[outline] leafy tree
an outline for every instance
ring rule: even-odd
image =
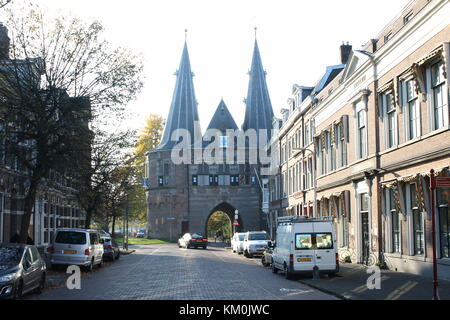
[[[217,231],[220,231],[222,234],[224,239],[230,239],[232,235],[231,221],[229,217],[226,213],[220,211],[215,213],[210,217],[207,227],[208,229],[208,237],[213,238],[215,237]]]
[[[37,5],[28,4],[20,9],[14,6],[6,7],[8,27],[12,36],[9,57],[4,57],[0,62],[0,96],[2,103],[0,115],[6,140],[7,153],[14,156],[27,173],[28,178],[20,234],[22,242],[26,242],[30,220],[39,185],[48,178],[53,170],[65,175],[66,170],[73,172],[73,167],[81,167],[91,151],[91,145],[96,137],[90,126],[100,123],[110,123],[121,116],[127,103],[137,95],[143,85],[140,79],[143,67],[141,59],[125,48],[116,48],[103,38],[103,26],[97,21],[87,23],[69,16],[62,16],[55,19],[48,19]]]

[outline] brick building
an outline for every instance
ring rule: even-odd
[[[409,3],[380,33],[375,39],[371,39],[361,50],[356,50],[346,43],[341,46],[341,64],[328,67],[320,82],[313,87],[295,86],[278,135],[272,141],[272,146],[277,144],[279,152],[271,155],[280,160],[279,171],[271,180],[271,215],[313,215],[334,216],[341,259],[349,258],[354,262],[368,264],[384,261],[391,269],[431,276],[432,265],[431,206],[428,193],[431,168],[441,176],[449,175],[450,157],[449,95],[450,27],[450,2],[445,0],[416,0]],[[448,207],[450,199],[450,189],[439,189],[437,193],[437,236],[440,277],[450,279],[450,231]]]
[[[60,227],[84,227],[85,214],[77,203],[75,195],[76,191],[76,186],[73,180],[66,173],[51,171],[47,178],[43,181],[39,187],[33,214],[31,220],[29,234],[37,246],[45,246],[49,244],[56,229]],[[21,163],[18,158],[8,147],[9,136],[5,132],[2,121],[5,119],[0,119],[0,242],[9,242],[12,236],[20,230],[21,218],[24,213],[24,202],[26,190],[29,180],[29,172]],[[9,42],[8,31],[6,27],[0,23],[0,65],[12,63],[9,56]],[[83,98],[77,99],[70,98],[65,92],[61,91],[71,103],[76,103],[80,110],[90,110],[90,103]],[[20,142],[23,153],[33,153],[33,141]],[[21,61],[17,60],[15,64],[20,65]],[[37,64],[40,59],[35,59]]]

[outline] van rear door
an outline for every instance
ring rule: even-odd
[[[315,237],[314,241],[315,243],[315,251],[316,263],[320,270],[336,270],[336,252],[334,234],[332,225],[328,223],[315,223],[314,229]]]
[[[309,223],[303,223],[295,225],[294,246],[295,253],[294,262],[294,271],[310,271],[314,269],[315,263],[315,253],[313,240],[314,234],[313,226]]]

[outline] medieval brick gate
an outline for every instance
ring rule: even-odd
[[[240,224],[238,231],[257,231],[267,229],[267,224],[262,213],[262,203],[263,199],[260,173],[261,163],[250,163],[250,151],[258,148],[246,144],[245,151],[246,156],[245,163],[237,162],[237,145],[230,142],[235,136],[229,136],[229,132],[247,132],[268,133],[266,144],[271,139],[272,125],[274,115],[266,81],[266,73],[263,67],[257,41],[255,40],[246,104],[245,120],[242,126],[238,127],[222,98],[208,127],[217,133],[213,141],[207,138],[200,142],[202,151],[206,149],[210,143],[220,142],[220,151],[235,152],[235,163],[228,163],[218,160],[213,163],[204,158],[198,162],[175,164],[171,157],[171,153],[184,138],[173,140],[180,131],[189,133],[191,153],[197,148],[197,142],[191,138],[204,137],[201,133],[199,112],[197,108],[198,102],[194,91],[193,74],[191,67],[187,45],[185,42],[180,65],[176,73],[177,78],[172,102],[161,142],[155,150],[149,152],[146,173],[147,179],[148,229],[150,237],[174,240],[175,236],[185,233],[206,233],[208,220],[215,211],[223,211],[234,221],[235,210],[239,211]]]

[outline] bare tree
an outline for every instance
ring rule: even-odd
[[[2,8],[9,4],[12,0],[0,0],[0,8]]]
[[[133,130],[129,130],[118,132],[111,132],[103,131],[98,129],[95,133],[89,157],[83,160],[74,170],[72,174],[80,184],[76,195],[79,202],[86,213],[86,218],[85,227],[89,228],[93,219],[97,216],[101,216],[104,211],[105,206],[107,206],[112,188],[111,185],[116,185],[118,180],[116,171],[125,166],[129,157],[127,151],[134,143],[133,139],[135,134]]]
[[[126,49],[112,47],[108,41],[103,38],[103,26],[98,22],[85,23],[78,19],[65,16],[48,20],[38,6],[32,5],[20,10],[11,5],[6,8],[8,17],[7,24],[10,29],[11,39],[9,54],[0,55],[0,98],[2,102],[0,110],[0,119],[5,137],[5,147],[10,161],[18,162],[24,169],[28,176],[21,227],[21,243],[26,241],[31,216],[38,188],[41,182],[48,178],[52,170],[60,172],[71,171],[73,167],[90,167],[91,163],[85,159],[90,159],[92,144],[95,139],[95,132],[91,130],[93,124],[112,121],[121,116],[128,101],[134,98],[143,85],[140,76],[143,68],[141,59]]]

